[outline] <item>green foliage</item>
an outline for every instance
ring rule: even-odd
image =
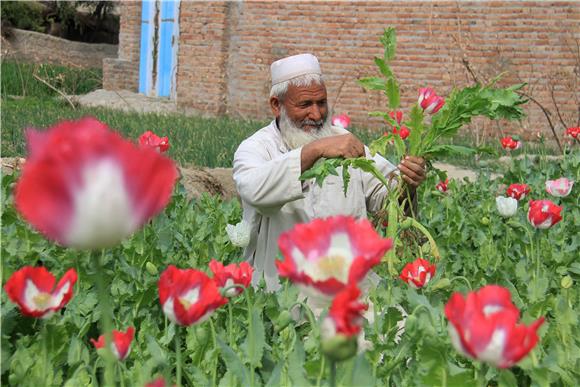
[[[24,63],[3,60],[1,63],[1,95],[3,99],[9,96],[45,97],[58,96],[58,93],[34,77],[34,75],[46,81],[52,86],[65,94],[71,95],[76,94],[84,94],[102,87],[102,69],[91,69],[71,68],[57,65]]]
[[[2,1],[2,4],[0,8],[2,24],[2,27],[11,27],[39,32],[45,32],[46,28],[44,19],[43,18],[43,7],[39,2],[29,1]]]

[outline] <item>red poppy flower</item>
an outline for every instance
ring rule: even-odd
[[[139,143],[141,147],[148,147],[152,148],[160,153],[166,152],[169,148],[169,144],[168,137],[160,137],[155,134],[151,131],[145,131],[139,138]]]
[[[85,118],[80,120],[63,122],[45,132],[28,131],[29,156],[15,190],[15,205],[24,218],[47,237],[63,245],[91,249],[111,246],[128,236],[165,207],[170,198],[177,175],[177,170],[173,162],[150,149],[143,149],[124,139],[105,125],[93,118]]]
[[[350,284],[335,296],[330,307],[328,315],[323,323],[321,332],[325,339],[331,338],[339,334],[349,337],[358,335],[361,330],[363,319],[363,312],[368,309],[368,305],[361,303],[358,299],[361,293],[355,284]]]
[[[401,273],[400,278],[415,289],[424,287],[435,275],[436,271],[436,266],[421,258],[417,258],[414,262],[406,264]]]
[[[397,111],[395,112],[390,112],[389,115],[390,118],[397,122],[398,127],[399,126],[401,125],[403,116],[403,112],[401,111]]]
[[[439,191],[443,193],[447,192],[448,188],[449,179],[444,180],[446,181],[441,181],[437,184],[435,188]]]
[[[308,223],[296,225],[293,229],[282,234],[278,241],[284,260],[276,262],[280,276],[289,278],[295,283],[301,286],[307,295],[328,300],[350,283],[358,284],[363,279],[371,268],[379,263],[384,255],[392,246],[392,240],[381,238],[367,219],[356,220],[346,216],[336,216],[323,219],[316,219]]]
[[[213,272],[215,281],[218,287],[224,289],[236,284],[241,285],[247,288],[250,284],[252,279],[253,269],[248,262],[243,262],[238,265],[234,264],[230,264],[224,267],[222,263],[212,259],[209,265],[210,270]],[[232,288],[227,291],[225,295],[228,297],[232,297],[241,293],[243,289],[237,288]]]
[[[527,214],[528,220],[532,226],[541,229],[546,229],[551,227],[562,220],[561,212],[563,207],[556,205],[549,200],[531,200],[529,203],[528,216]]]
[[[404,141],[410,134],[410,130],[404,126],[403,126],[399,128],[401,129],[393,128],[393,134],[398,134]]]
[[[524,199],[530,192],[530,187],[526,184],[512,184],[507,188],[506,193],[506,195],[515,199],[518,200]]]
[[[419,92],[420,92],[418,100],[418,103],[424,111],[426,113],[430,114],[434,114],[438,112],[443,106],[445,102],[444,98],[438,96],[432,88],[421,88]]]
[[[331,123],[335,126],[339,126],[345,129],[349,126],[351,121],[347,114],[343,114],[332,117]]]
[[[578,139],[578,137],[580,134],[580,127],[570,127],[569,129],[568,127],[565,133],[566,135],[571,137],[575,139]]]
[[[160,377],[146,384],[145,387],[166,387],[167,385],[165,379],[162,377]]]
[[[112,339],[111,351],[116,358],[121,361],[125,360],[128,355],[130,351],[130,347],[134,336],[134,327],[129,327],[125,333],[121,332],[122,331],[113,330]],[[105,347],[105,336],[101,335],[97,340],[91,339],[91,341],[95,347],[95,348],[100,349]]]
[[[10,300],[18,305],[22,313],[27,316],[39,318],[48,318],[55,312],[64,307],[70,300],[73,294],[73,288],[77,278],[77,272],[73,269],[69,269],[64,275],[55,287],[56,280],[53,274],[43,267],[39,267],[25,266],[12,274],[4,286]]]
[[[200,271],[192,269],[179,269],[171,264],[161,275],[158,285],[160,302],[164,312],[169,319],[177,324],[187,326],[205,321],[215,309],[227,303],[227,299],[221,296],[217,284],[204,273]]]
[[[506,137],[501,138],[501,144],[503,148],[509,151],[510,150],[516,150],[522,147],[522,142],[518,140],[517,140],[511,136],[508,136]]]
[[[504,368],[513,366],[531,351],[538,341],[537,331],[544,321],[543,316],[529,326],[518,323],[520,315],[519,311],[511,301],[511,295],[508,289],[495,285],[488,285],[475,292],[471,292],[465,297],[459,293],[454,293],[445,307],[445,314],[450,323],[448,327],[452,344],[462,354],[477,360],[489,363],[497,367]]]

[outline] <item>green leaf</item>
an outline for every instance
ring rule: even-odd
[[[360,85],[365,88],[371,90],[377,90],[386,91],[386,82],[383,78],[375,77],[366,77],[358,79],[359,86]]]
[[[343,188],[344,195],[346,198],[347,194],[348,187],[350,180],[350,175],[348,165],[344,165],[342,168]]]
[[[383,135],[372,141],[370,145],[369,144],[369,149],[372,156],[376,155],[378,153],[384,156],[387,154],[387,150],[389,145],[389,140],[388,136]]]
[[[305,352],[302,343],[299,339],[295,344],[294,349],[291,353],[288,358],[287,364],[288,368],[288,374],[291,380],[293,385],[298,386],[309,386],[311,385],[307,379],[304,368],[305,358]]]
[[[393,77],[387,79],[386,86],[386,94],[388,98],[389,102],[389,107],[392,109],[398,109],[400,102],[400,96],[399,87],[395,78]]]
[[[148,334],[147,337],[147,347],[151,356],[156,363],[159,364],[165,364],[167,357],[163,350],[158,344],[156,340],[152,336]]]
[[[498,383],[499,387],[517,387],[518,385],[517,380],[514,374],[509,370],[500,370],[499,373]]]
[[[219,336],[217,339],[222,355],[227,366],[228,370],[232,371],[235,376],[240,380],[243,386],[249,386],[249,371],[244,365],[238,355],[234,352],[232,348],[222,341]]]
[[[275,387],[280,385],[280,382],[281,372],[284,364],[281,360],[276,366],[272,372],[268,381],[266,385],[266,387]]]
[[[380,39],[380,41],[384,47],[384,61],[388,62],[394,59],[396,51],[396,32],[394,27],[390,27],[385,29],[383,35]]]
[[[409,153],[414,156],[418,155],[420,148],[423,135],[424,126],[423,122],[424,118],[424,114],[422,109],[420,108],[418,104],[415,104],[411,110],[410,115],[410,120],[406,123],[410,130],[410,134],[408,138],[409,146]]]
[[[252,312],[252,333],[247,335],[244,347],[248,360],[252,367],[257,367],[261,366],[261,361],[265,345],[265,334],[263,321],[258,310],[255,308]]]
[[[381,58],[375,57],[374,62],[375,60],[375,64],[379,67],[380,72],[388,79],[394,77],[394,75],[391,70],[389,65],[385,61],[385,60]]]

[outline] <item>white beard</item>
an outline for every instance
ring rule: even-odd
[[[330,116],[328,113],[324,120],[317,121],[305,120],[299,123],[294,123],[288,116],[283,106],[281,108],[279,126],[282,138],[287,147],[292,150],[303,146],[311,142],[322,138],[340,134],[344,134],[343,133],[334,129],[331,124]],[[303,127],[304,125],[320,125],[319,128],[306,131]]]

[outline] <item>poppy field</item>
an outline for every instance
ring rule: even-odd
[[[276,263],[281,287],[268,293],[262,279],[252,285],[253,267],[240,258],[249,238],[239,201],[205,195],[198,199],[188,199],[173,160],[166,153],[175,140],[149,131],[128,139],[95,118],[87,117],[74,121],[63,121],[48,129],[26,131],[28,152],[21,171],[2,176],[2,258],[1,383],[16,386],[563,386],[580,385],[580,330],[579,326],[580,234],[580,151],[577,127],[560,134],[567,140],[561,157],[549,159],[545,156],[516,158],[526,152],[526,143],[515,136],[500,140],[509,162],[499,167],[500,178],[481,173],[475,181],[457,181],[430,167],[427,179],[412,196],[398,176],[382,176],[368,158],[320,160],[300,177],[323,185],[328,175],[341,175],[346,194],[353,169],[368,171],[387,189],[383,208],[367,220],[338,215],[294,226],[279,237]],[[402,112],[397,81],[389,65],[395,54],[395,30],[387,29],[381,41],[386,53],[375,61],[381,75],[358,80],[367,89],[384,91],[389,100],[388,111],[371,113],[383,117],[390,129],[368,145],[372,153],[421,156],[429,162],[448,154],[472,155],[486,150],[448,144],[458,130],[476,116],[516,121],[522,117],[520,84],[501,89],[494,84],[470,86],[442,97],[429,87],[419,89],[417,103]],[[334,125],[349,126],[348,116],[335,117]]]

